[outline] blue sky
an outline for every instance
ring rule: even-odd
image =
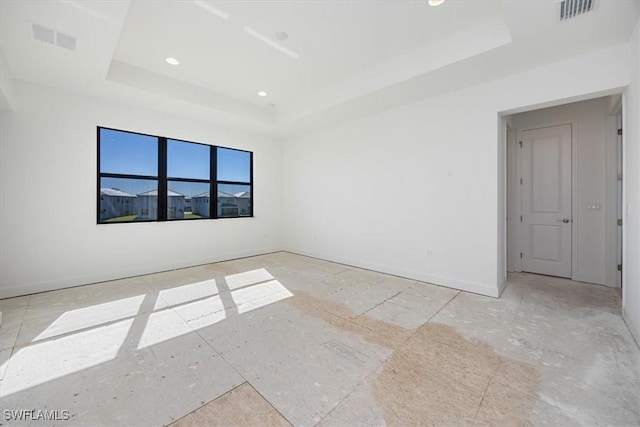
[[[158,161],[157,150],[157,138],[153,137],[110,130],[105,129],[101,129],[100,144],[100,154],[101,172],[110,173],[140,175],[157,175],[157,165]]]
[[[153,137],[106,129],[101,129],[100,159],[101,163],[101,172],[106,173],[156,176],[158,159],[157,154],[157,138]],[[209,179],[209,146],[172,140],[167,140],[167,173],[169,177],[201,179]],[[250,153],[226,148],[218,148],[217,154],[218,164],[218,180],[227,181],[250,181]],[[157,185],[156,180],[137,180],[113,178],[101,178],[101,187],[116,188],[131,194],[137,194],[155,189]],[[169,189],[187,195],[195,195],[209,190],[208,185],[199,183],[177,182],[169,181]],[[218,190],[230,193],[236,193],[249,190],[249,186],[227,185],[221,183]]]
[[[250,153],[248,152],[222,148],[218,148],[217,157],[217,178],[221,181],[233,181],[250,182]]]
[[[206,145],[186,143],[172,140],[167,140],[167,176],[172,177],[202,179],[209,179],[210,147]]]

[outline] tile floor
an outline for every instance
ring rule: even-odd
[[[301,256],[283,252],[0,301],[3,318],[0,341],[0,425],[175,425],[346,426],[350,425],[519,426],[640,426],[640,352],[620,317],[620,293],[614,289],[529,274],[511,274],[507,289],[499,300]],[[59,421],[15,421],[16,411],[35,409],[31,417],[57,417]]]

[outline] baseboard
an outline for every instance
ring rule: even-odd
[[[201,265],[266,254],[281,251],[281,247],[275,248],[267,248],[259,250],[254,250],[192,260],[183,260],[170,264],[141,266],[136,268],[116,271],[111,271],[105,274],[64,278],[54,280],[16,286],[0,288],[0,299],[9,298],[67,288],[81,286],[91,284],[134,277],[149,274],[156,273]]]
[[[622,316],[635,341],[636,345],[640,348],[640,325],[636,325],[631,322],[630,317],[626,311],[624,307],[623,306],[622,315]]]
[[[212,263],[282,251],[316,258],[360,268],[371,270],[446,287],[492,297],[499,297],[506,286],[506,280],[495,287],[488,285],[460,280],[455,278],[433,275],[427,273],[398,268],[391,266],[347,258],[331,256],[298,249],[277,247],[236,253],[215,257],[211,257],[194,260],[187,260],[167,265],[149,265],[127,270],[111,271],[107,274],[67,278],[11,287],[0,288],[0,299],[8,298],[73,287],[126,278]]]
[[[498,297],[506,285],[506,281],[502,286],[502,290],[499,286],[494,287],[489,285],[464,281],[455,278],[433,275],[426,273],[403,269],[385,265],[358,260],[316,253],[304,250],[289,248],[285,248],[284,251],[300,255],[307,256],[324,260],[392,275],[433,284],[458,290],[465,291],[491,297]]]

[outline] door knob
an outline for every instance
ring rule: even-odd
[[[559,220],[557,220],[557,222],[568,223],[570,222],[570,219],[566,218]]]

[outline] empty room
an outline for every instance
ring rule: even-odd
[[[302,0],[298,1],[130,0],[0,0],[0,425],[155,426],[640,426],[640,2],[636,0]]]

